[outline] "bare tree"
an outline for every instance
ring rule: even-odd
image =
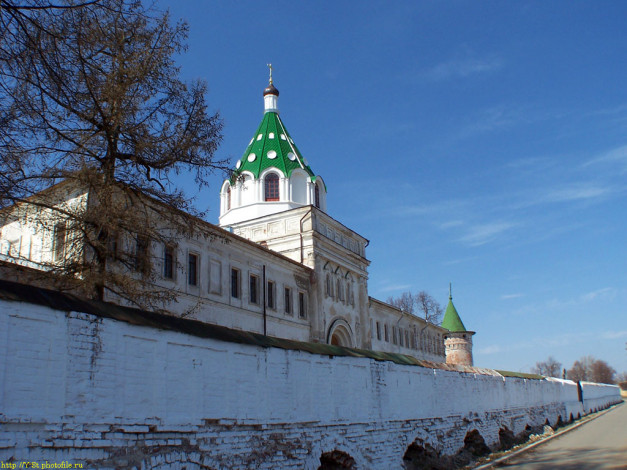
[[[546,361],[541,361],[536,363],[535,367],[532,368],[532,372],[541,375],[549,377],[555,377],[559,378],[561,376],[562,368],[562,364],[550,355]]]
[[[615,384],[615,375],[616,371],[606,362],[602,360],[597,360],[592,363],[591,369],[591,377],[594,382],[600,383]]]
[[[39,208],[34,216],[40,224],[51,223],[45,230],[55,231],[61,219],[64,248],[74,247],[77,253],[64,255],[64,263],[52,263],[50,269],[70,279],[80,279],[89,294],[102,299],[107,291],[145,308],[173,298],[174,293],[148,287],[154,275],[149,266],[150,247],[194,232],[199,216],[189,197],[175,185],[172,176],[191,171],[198,188],[205,187],[209,173],[226,166],[215,158],[222,125],[217,114],[209,114],[205,100],[206,84],[199,81],[189,84],[182,81],[173,57],[184,51],[188,26],[180,22],[173,25],[167,13],[144,7],[140,1],[114,0],[78,3],[71,0],[59,0],[57,8],[31,8],[27,14],[6,14],[8,1],[0,0],[5,11],[0,12],[5,30],[0,37],[0,209],[28,205]],[[66,194],[89,194],[84,204],[64,204],[59,198],[59,184],[56,191],[42,191],[62,181]],[[46,6],[43,1],[31,0],[32,7]],[[42,218],[42,213],[54,213],[55,217]]]
[[[406,313],[414,314],[415,304],[415,300],[414,295],[410,292],[404,292],[398,297],[388,297],[387,303],[396,307]]]
[[[423,315],[426,321],[435,324],[440,324],[442,320],[443,310],[442,306],[434,299],[431,295],[424,291],[420,291],[416,297],[416,301],[418,309]]]
[[[568,372],[568,378],[575,381],[588,381],[600,383],[615,383],[614,377],[615,371],[607,362],[595,358],[591,356],[586,356],[574,362],[573,366]]]
[[[389,297],[386,302],[398,308],[404,312],[420,316],[422,316],[427,322],[440,325],[443,313],[443,307],[429,294],[425,291],[421,291],[416,294],[409,292],[404,292],[398,297]]]

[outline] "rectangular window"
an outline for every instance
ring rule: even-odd
[[[284,292],[284,301],[285,313],[287,314],[291,314],[292,312],[292,308],[291,301],[292,303],[291,294],[291,289],[287,287],[285,287]]]
[[[393,326],[392,329],[392,342],[393,344],[397,344],[397,330],[395,326]]]
[[[259,284],[259,277],[255,275],[251,274],[249,277],[249,302],[252,304],[258,304],[259,302],[258,288]]]
[[[267,281],[267,307],[271,309],[275,309],[275,283],[272,281]]]
[[[398,342],[400,346],[403,346],[404,344],[403,337],[404,339],[403,329],[399,328],[398,331]]]
[[[134,265],[135,270],[141,272],[145,274],[149,272],[150,267],[149,258],[149,241],[148,237],[141,235],[136,235],[135,242]]]
[[[166,279],[174,279],[174,248],[166,244],[164,248],[163,269],[163,277]]]
[[[54,228],[54,246],[53,250],[54,254],[54,261],[61,261],[65,259],[66,243],[66,239],[67,231],[65,222],[57,223]]]
[[[114,260],[118,259],[119,255],[119,237],[117,233],[114,232],[108,235],[107,244],[107,255],[110,259],[114,259]]]
[[[306,318],[306,297],[304,292],[300,292],[298,293],[299,305],[298,303],[299,309],[299,317],[302,318]]]
[[[409,348],[410,346],[410,340],[409,331],[407,330],[405,330],[405,346]]]
[[[231,271],[231,297],[236,298],[240,298],[240,272],[237,268],[232,268]]]
[[[384,338],[386,342],[390,342],[389,341],[388,325],[384,324]]]
[[[188,284],[191,286],[198,286],[198,255],[190,253],[188,255]]]
[[[377,340],[381,341],[381,332],[380,323],[378,320],[376,323],[376,334]]]

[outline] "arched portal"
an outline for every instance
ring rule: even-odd
[[[327,341],[331,345],[347,347],[353,347],[353,337],[351,329],[348,323],[341,319],[336,319],[332,324],[329,330]]]

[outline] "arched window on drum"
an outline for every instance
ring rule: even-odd
[[[269,173],[265,178],[264,182],[265,184],[265,201],[279,201],[279,176],[275,173]]]

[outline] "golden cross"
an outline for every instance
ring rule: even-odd
[[[271,63],[268,63],[267,65],[269,68],[269,84],[272,85],[273,83],[272,72],[273,68]]]

